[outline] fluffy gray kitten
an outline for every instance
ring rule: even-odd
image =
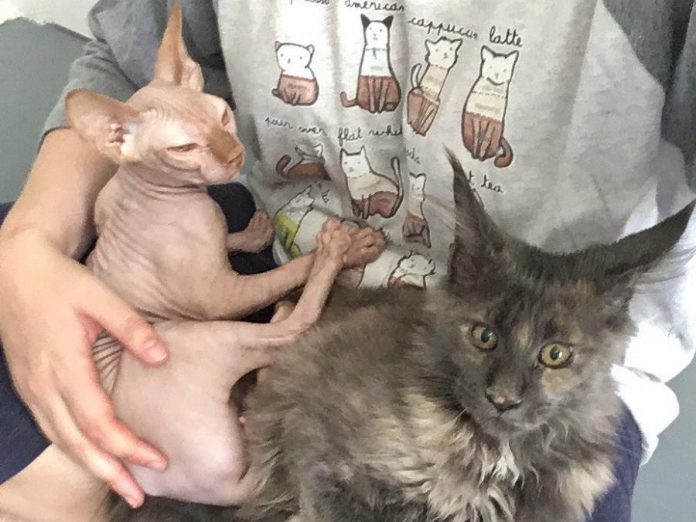
[[[295,515],[301,522],[582,522],[597,500],[612,484],[615,434],[621,409],[610,374],[611,365],[621,362],[633,327],[627,311],[637,277],[673,248],[689,221],[693,205],[655,227],[614,244],[563,255],[548,254],[503,234],[486,214],[458,162],[453,157],[456,229],[447,282],[439,291],[383,290],[336,293],[320,325],[289,349],[264,377],[262,383],[248,399],[247,424],[254,473],[259,476],[256,497],[238,510],[206,512],[204,507],[187,506],[182,520],[286,521]],[[141,520],[177,520],[171,515],[161,519],[162,510],[154,503],[140,512]],[[139,520],[123,511],[114,520]]]

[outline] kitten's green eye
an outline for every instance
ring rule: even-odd
[[[542,348],[539,355],[539,362],[550,369],[560,369],[565,367],[570,364],[573,354],[572,346],[558,343],[551,343]]]
[[[495,333],[491,328],[485,325],[475,325],[471,330],[471,335],[474,345],[481,350],[490,351],[496,348],[498,341],[497,335]]]
[[[198,145],[194,143],[191,143],[182,145],[179,146],[169,147],[168,150],[174,152],[179,153],[183,153],[192,151],[198,147]]]

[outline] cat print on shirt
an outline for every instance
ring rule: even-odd
[[[318,82],[310,66],[315,50],[313,45],[304,46],[293,43],[276,42],[275,46],[277,62],[281,69],[281,74],[276,88],[272,89],[272,94],[287,104],[295,106],[308,106],[313,104],[317,101],[319,94],[319,87]]]
[[[342,105],[347,108],[357,106],[371,113],[378,113],[395,110],[401,101],[401,88],[392,67],[390,55],[390,33],[393,20],[393,15],[381,20],[370,20],[366,15],[361,15],[364,34],[364,45],[357,86],[356,98],[350,99],[345,91],[340,94]]]
[[[368,158],[366,149],[363,145],[359,153],[349,153],[342,148],[340,155],[341,168],[346,178],[352,204],[352,208],[355,216],[362,219],[367,219],[372,216],[378,215],[385,219],[393,217],[399,209],[404,197],[399,158],[394,156],[391,162],[394,178],[376,172],[372,167]]]
[[[407,212],[402,229],[403,237],[404,241],[411,243],[419,243],[431,249],[430,229],[429,225],[425,217],[423,208],[426,197],[425,189],[427,178],[425,173],[416,174],[410,173],[410,187]]]
[[[462,121],[462,134],[464,144],[474,158],[484,161],[493,157],[495,166],[502,168],[508,167],[513,162],[513,150],[504,136],[505,120],[508,102],[509,89],[519,55],[519,51],[514,51],[508,54],[498,54],[483,45],[481,52],[481,60],[480,75],[471,90],[464,107]]]
[[[413,66],[411,74],[412,89],[409,93],[407,100],[407,107],[408,123],[416,133],[425,136],[428,132],[439,110],[441,94],[448,76],[458,59],[458,52],[463,42],[462,38],[453,40],[442,37],[436,41],[426,40],[425,44],[427,52],[426,57],[427,66],[423,72],[423,66],[419,63]]]
[[[387,285],[388,288],[400,288],[410,286],[427,289],[427,278],[436,273],[436,266],[433,260],[419,253],[411,252],[409,255],[401,259],[398,264],[389,277]]]
[[[285,250],[293,258],[300,256],[302,253],[302,247],[296,242],[297,236],[304,221],[310,213],[314,210],[315,200],[312,194],[312,187],[310,186],[295,196],[286,204],[277,211],[273,219],[273,223],[277,238]]]
[[[296,153],[299,157],[299,161],[289,168],[289,166],[292,161],[291,156],[287,154],[281,157],[276,166],[276,173],[280,176],[286,179],[296,181],[307,180],[311,181],[316,180],[326,180],[330,179],[325,167],[325,159],[323,155],[324,148],[322,144],[318,144],[310,147],[302,144],[296,143],[294,148]]]

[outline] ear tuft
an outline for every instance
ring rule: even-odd
[[[500,262],[499,257],[505,243],[505,239],[496,226],[486,213],[480,198],[470,185],[469,178],[458,160],[450,150],[446,149],[447,155],[453,171],[453,189],[455,208],[455,238],[451,249],[449,273],[451,286],[460,287],[465,287],[469,286],[486,273],[496,268]]]
[[[690,222],[696,202],[692,202],[676,214],[664,220],[653,227],[626,237],[614,244],[592,248],[587,253],[604,268],[605,275],[623,277],[632,272],[640,273],[647,271],[675,248]]]

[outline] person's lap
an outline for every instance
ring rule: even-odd
[[[0,461],[0,485],[17,474],[34,460],[48,447],[49,443],[41,433],[29,412],[13,390],[0,345]],[[631,499],[641,459],[642,441],[639,429],[630,413],[626,410],[618,431],[617,444],[618,455],[616,469],[617,484],[599,501],[594,514],[586,522],[631,522]],[[244,229],[256,210],[253,199],[247,190],[239,184],[210,188],[211,196],[219,203],[225,214],[230,232],[236,232]],[[236,271],[242,274],[252,274],[266,271],[276,267],[270,249],[259,254],[241,254],[230,257]],[[269,320],[273,310],[267,309],[256,314],[250,319],[261,322]],[[9,205],[0,205],[0,225],[9,211]]]

